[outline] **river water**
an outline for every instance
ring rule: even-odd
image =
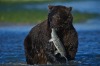
[[[82,23],[74,24],[74,25],[78,33],[79,39],[79,44],[78,53],[77,51],[75,62],[74,60],[71,64],[78,66],[100,66],[100,18],[95,18],[97,19],[90,19],[85,22],[86,23]],[[27,65],[25,60],[24,47],[23,43],[24,39],[30,30],[34,25],[33,26],[31,25],[21,26],[17,26],[11,25],[13,26],[0,26],[0,66],[14,66],[19,65],[17,66],[21,65],[19,66]],[[100,1],[98,0],[93,1],[95,0],[90,1],[90,0],[89,1],[75,2],[71,2],[66,4],[64,3],[51,3],[55,5],[61,4],[59,5],[66,5],[74,7],[74,10],[79,10],[77,11],[83,12],[96,13],[100,14],[100,7],[97,6],[100,6]],[[28,9],[32,9],[34,8],[35,10],[35,7],[32,6],[36,6],[39,10],[39,8],[41,9],[45,9],[47,8],[47,4],[41,5],[25,4],[27,5],[18,5],[22,7],[18,7],[18,8],[22,9],[23,8]],[[6,7],[4,6],[0,6],[0,10],[3,9],[1,10],[6,10]],[[8,10],[14,10],[8,6],[7,7]],[[17,6],[16,8],[17,10]],[[62,66],[64,66],[63,64]]]
[[[73,62],[72,63],[72,64],[83,65],[90,65],[95,66],[100,64],[100,19],[93,19],[89,20],[85,23],[78,24],[74,24],[75,27],[78,33],[79,39],[79,46],[78,51],[76,56],[76,60]],[[12,26],[0,27],[0,64],[3,65],[26,65],[24,52],[23,41],[26,36],[30,30],[34,25],[32,26],[28,25],[30,26]]]

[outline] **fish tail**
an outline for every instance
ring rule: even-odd
[[[66,62],[66,64],[68,64],[68,60],[65,56]]]

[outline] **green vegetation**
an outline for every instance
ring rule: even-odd
[[[35,4],[33,5],[41,3],[58,2],[56,1],[62,2],[67,1],[65,0],[0,0],[0,6],[2,6],[0,10],[0,23],[19,23],[17,24],[24,23],[22,24],[30,23],[34,23],[41,22],[47,19],[48,13],[48,11],[44,9],[45,10],[34,9],[28,10],[23,8],[22,10],[20,7],[21,5],[30,4]],[[73,20],[74,23],[79,22],[85,21],[84,22],[89,19],[94,18],[99,16],[100,18],[100,14],[86,13],[81,13],[76,11],[76,12],[73,13],[74,21]],[[68,1],[66,2],[70,1],[71,0],[67,0]],[[16,6],[17,4],[17,8]]]
[[[38,3],[43,3],[56,2],[65,2],[66,0],[0,0],[0,3],[12,4],[15,3],[13,4],[18,3],[16,4],[21,3],[35,3],[33,4]],[[71,1],[69,0],[67,0],[67,2]],[[71,0],[73,1],[75,0]]]
[[[1,23],[4,22],[19,23],[32,23],[41,22],[45,20],[46,18],[47,20],[48,12],[49,11],[43,10],[32,10],[34,11],[30,10],[22,10],[18,11],[1,11],[0,14],[0,21]],[[100,16],[100,15],[96,14],[82,13],[76,12],[74,13],[73,14],[74,18],[74,22],[80,22],[85,21],[90,18],[94,18],[95,17]]]
[[[40,22],[44,20],[45,18],[46,20],[47,15],[47,11],[41,10],[42,11],[38,10],[34,10],[32,11],[24,10],[26,11],[22,10],[24,11],[20,10],[22,11],[9,11],[3,12],[5,11],[0,12],[0,22],[6,22],[19,23],[27,23]]]
[[[73,14],[73,20],[75,23],[80,22],[84,22],[89,19],[100,17],[100,14],[90,13],[84,13],[76,12],[74,13]]]

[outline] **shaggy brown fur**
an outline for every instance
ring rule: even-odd
[[[77,53],[78,43],[78,38],[77,33],[72,24],[73,18],[71,14],[72,7],[71,9],[71,7],[59,6],[48,6],[49,10],[48,19],[32,28],[28,35],[27,36],[24,41],[25,51],[26,58],[27,64],[47,64],[48,62],[53,64],[64,63],[66,62],[64,58],[63,58],[59,55],[54,55],[55,50],[56,50],[52,42],[51,44],[49,41],[51,37],[51,28],[57,28],[57,35],[58,35],[66,50],[66,54],[67,52],[66,56],[68,59],[69,60],[73,60],[75,59],[76,51]]]

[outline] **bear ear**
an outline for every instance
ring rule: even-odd
[[[48,5],[48,9],[51,10],[52,10],[54,6],[50,5]]]
[[[72,7],[69,7],[69,11],[72,11]]]

